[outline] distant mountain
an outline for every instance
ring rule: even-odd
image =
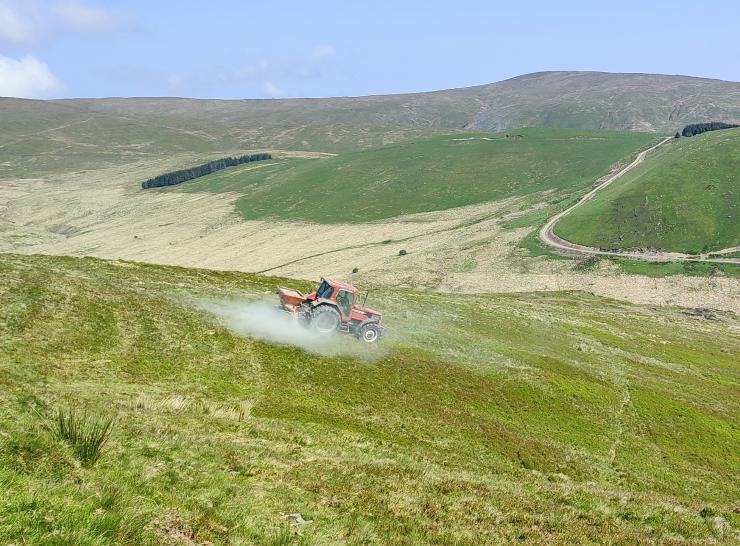
[[[61,151],[69,168],[90,168],[102,161],[114,163],[178,152],[216,153],[229,150],[280,149],[307,150],[339,153],[412,139],[439,131],[464,130],[498,131],[530,126],[565,128],[673,132],[689,123],[708,121],[740,122],[740,83],[680,76],[583,72],[541,72],[482,86],[423,93],[348,98],[249,100],[209,100],[174,98],[122,98],[39,101],[0,98],[0,178],[4,172],[29,175],[58,170]],[[47,152],[43,159],[38,156],[39,149]]]
[[[740,83],[680,76],[640,74],[616,74],[593,72],[543,72],[519,77],[475,89],[481,101],[488,105],[488,111],[477,113],[468,126],[478,129],[504,129],[519,126],[542,126],[643,131],[671,132],[696,120],[734,121],[740,119]]]
[[[457,128],[487,130],[500,130],[528,126],[670,132],[688,123],[711,120],[734,122],[740,121],[740,83],[681,76],[642,74],[621,74],[570,71],[534,73],[487,85],[423,93],[345,98],[258,100],[131,99],[102,99],[58,101],[90,110],[135,116],[143,115],[201,119],[207,117],[230,125],[254,127],[357,124],[422,128]]]

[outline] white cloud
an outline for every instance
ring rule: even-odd
[[[60,83],[50,71],[46,64],[30,55],[18,60],[0,55],[0,96],[28,98],[42,98],[47,97],[61,88]]]
[[[109,30],[118,26],[121,21],[121,16],[114,12],[98,7],[84,4],[75,0],[71,0],[58,4],[53,11],[64,25],[73,30],[88,32],[100,32]]]
[[[34,41],[36,34],[33,22],[27,15],[25,17],[5,1],[0,4],[0,40],[4,40],[16,43],[26,43]]]
[[[182,87],[185,82],[183,76],[179,74],[174,73],[170,74],[166,77],[167,84],[172,88],[178,88]]]
[[[331,64],[336,54],[336,50],[333,46],[327,45],[320,45],[313,48],[310,55],[296,68],[296,75],[303,79],[312,79],[321,77],[326,70]]]
[[[52,37],[60,32],[95,33],[124,29],[131,26],[132,18],[128,12],[110,10],[105,8],[83,3],[78,0],[66,0],[56,3],[37,0],[0,0],[0,42],[9,42],[17,44],[30,44]]]
[[[192,65],[176,70],[170,70],[166,68],[156,69],[139,65],[125,65],[111,66],[101,70],[103,76],[135,87],[157,88],[159,93],[181,96],[211,97],[216,96],[261,96],[267,98],[285,98],[294,96],[295,91],[303,82],[322,78],[332,67],[336,50],[330,46],[318,46],[291,57],[274,59],[260,58],[241,64],[237,61],[227,65],[221,64]]]
[[[262,88],[265,95],[270,98],[283,98],[287,96],[286,91],[273,83],[268,81],[263,84]]]
[[[336,55],[336,51],[334,47],[329,45],[320,45],[314,48],[313,55],[314,59],[318,60],[331,58]]]

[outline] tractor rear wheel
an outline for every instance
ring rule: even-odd
[[[380,329],[377,325],[372,323],[368,323],[361,327],[358,333],[358,338],[363,341],[369,343],[377,342],[380,337]]]
[[[329,305],[322,305],[315,308],[311,313],[311,325],[315,331],[323,335],[327,335],[334,334],[337,330],[341,321],[340,315],[338,311]]]

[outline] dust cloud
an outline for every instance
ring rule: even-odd
[[[197,303],[197,307],[214,315],[231,331],[241,336],[277,344],[296,346],[308,352],[325,356],[338,356],[343,355],[374,359],[378,358],[384,351],[378,348],[378,344],[370,345],[357,340],[351,335],[336,334],[327,336],[315,333],[311,328],[303,325],[289,314],[280,310],[274,302],[262,301],[244,301],[222,300],[220,301],[202,301]]]

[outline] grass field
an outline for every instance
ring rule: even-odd
[[[569,214],[558,223],[555,232],[571,242],[610,249],[659,248],[670,251],[697,253],[740,245],[740,129],[711,132],[672,142],[649,156],[644,163],[596,196],[593,200]]]
[[[268,297],[281,280],[244,274],[74,258],[1,256],[0,261],[0,481],[0,542],[64,544],[152,543],[215,544],[680,544],[732,543],[738,534],[740,376],[737,316],[719,313],[692,314],[676,308],[639,307],[581,293],[464,296],[384,290],[373,293],[371,303],[385,311],[389,335],[381,350],[359,359],[353,340],[343,340],[344,356],[324,357],[236,336],[190,302]],[[116,417],[112,435],[97,464],[81,465],[71,448],[47,431],[44,424],[61,408],[87,409],[95,417]],[[311,524],[291,525],[284,515],[298,512]]]
[[[178,187],[178,191],[232,191],[245,194],[237,203],[238,210],[247,219],[276,218],[330,223],[370,221],[414,213],[441,210],[549,190],[575,191],[587,187],[613,165],[656,138],[654,134],[639,133],[588,132],[576,130],[520,129],[508,133],[465,133],[440,136],[317,160],[289,161],[259,168],[232,169],[205,177]]]
[[[729,264],[685,261],[683,262],[647,262],[636,260],[623,259],[616,257],[605,258],[619,265],[622,271],[628,274],[632,274],[643,275],[651,277],[666,277],[675,275],[698,276],[714,277],[721,276],[740,278],[740,267],[734,264]]]

